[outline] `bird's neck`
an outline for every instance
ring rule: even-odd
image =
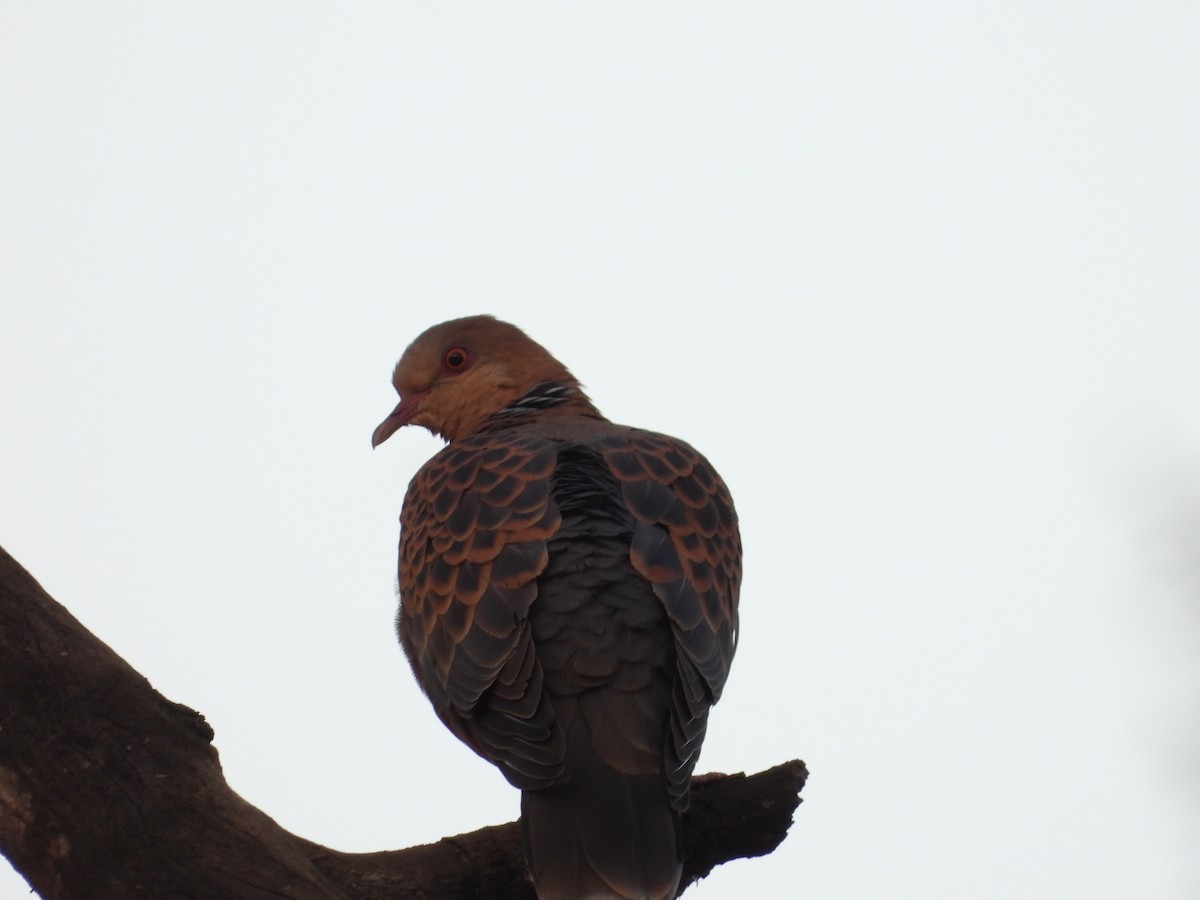
[[[477,431],[484,431],[510,427],[537,419],[570,415],[575,415],[596,418],[604,418],[577,384],[549,381],[545,381],[536,385],[487,419]]]

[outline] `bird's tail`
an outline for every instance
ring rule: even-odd
[[[525,855],[540,900],[668,900],[675,897],[681,873],[682,839],[680,818],[667,796],[662,773],[626,775],[603,761],[586,740],[572,747],[571,776],[552,788],[525,791],[522,795],[522,818]]]

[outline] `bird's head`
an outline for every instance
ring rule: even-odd
[[[372,435],[372,447],[376,447],[404,425],[416,424],[450,441],[471,433],[540,384],[561,385],[566,395],[561,411],[598,415],[567,368],[517,327],[484,314],[448,321],[429,328],[409,345],[396,365],[392,381],[401,399],[393,411],[381,422]]]

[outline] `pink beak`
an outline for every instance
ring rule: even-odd
[[[390,414],[377,426],[372,435],[372,449],[376,448],[385,441],[397,430],[410,422],[419,409],[421,403],[429,392],[419,392],[401,400]]]

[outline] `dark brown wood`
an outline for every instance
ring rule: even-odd
[[[294,836],[235,794],[225,782],[209,728],[202,715],[163,696],[55,601],[0,547],[0,850],[43,898],[214,898],[319,898],[411,900],[448,897],[533,900],[521,854],[518,822],[500,825],[408,849],[362,854],[342,853]],[[685,821],[686,844],[685,886],[725,861],[770,853],[785,837],[807,773],[802,763],[793,761],[756,775],[698,777]]]

